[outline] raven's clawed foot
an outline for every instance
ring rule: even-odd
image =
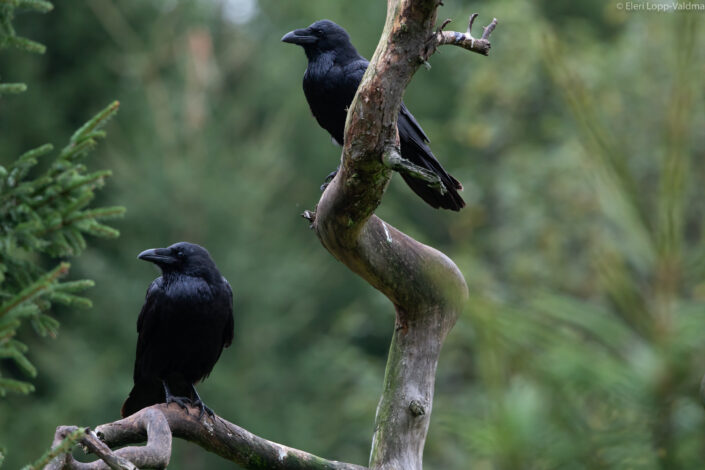
[[[167,408],[170,403],[175,403],[181,408],[185,410],[187,414],[189,414],[188,405],[192,404],[191,400],[186,397],[180,397],[170,395],[166,397]]]
[[[202,400],[198,399],[197,400],[193,402],[193,407],[194,406],[200,409],[199,418],[198,416],[199,421],[200,421],[204,414],[208,414],[209,417],[213,418],[215,415],[214,411],[209,407],[204,404]]]
[[[200,413],[198,418],[199,422],[206,412],[212,419],[215,415],[212,409],[205,405],[198,393],[195,387],[191,385],[192,390],[195,397],[196,398],[193,402],[193,406],[194,406],[200,409]]]
[[[187,397],[175,396],[172,394],[170,389],[166,381],[162,380],[162,384],[164,389],[165,395],[165,401],[167,406],[172,403],[176,403],[179,407],[185,410],[188,415],[188,405],[192,404],[191,399]]]
[[[328,174],[320,188],[321,191],[325,191],[325,190],[330,183],[335,177],[336,176],[338,171],[339,171],[339,166],[337,169]]]

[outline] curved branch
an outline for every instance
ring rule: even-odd
[[[497,22],[491,23],[478,41],[468,32],[461,41],[454,33],[439,31],[432,33],[438,0],[388,0],[387,19],[381,39],[348,112],[342,162],[338,173],[322,195],[315,214],[308,211],[304,214],[324,246],[330,253],[388,297],[395,306],[396,320],[384,380],[384,391],[378,406],[370,460],[370,469],[421,469],[423,449],[431,414],[436,367],[442,344],[468,298],[467,284],[457,266],[442,253],[407,236],[374,215],[391,176],[389,165],[398,154],[397,120],[403,93],[415,70],[441,44],[455,44],[476,52],[489,51],[489,36]]]
[[[217,416],[212,419],[206,415],[199,420],[199,409],[190,407],[185,411],[177,407],[168,407],[165,403],[146,408],[124,419],[96,427],[95,434],[89,431],[80,442],[90,451],[102,459],[88,463],[77,462],[70,454],[63,454],[52,461],[45,469],[97,470],[143,468],[166,468],[170,460],[172,435],[196,443],[205,449],[248,469],[343,470],[365,470],[363,466],[327,460],[306,452],[269,441],[253,434],[246,430]],[[77,428],[62,426],[57,429],[54,442],[59,443],[66,434]],[[123,447],[113,452],[109,448],[141,443],[146,440],[148,445]]]

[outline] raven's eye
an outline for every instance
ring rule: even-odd
[[[177,257],[183,259],[185,256],[184,250],[180,249],[176,252]]]

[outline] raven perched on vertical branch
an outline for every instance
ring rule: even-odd
[[[319,125],[329,132],[333,139],[342,146],[347,112],[369,63],[365,58],[360,55],[350,41],[348,33],[340,26],[329,20],[319,20],[307,28],[291,31],[282,37],[282,41],[302,46],[308,59],[308,64],[303,81],[304,92],[311,110]],[[444,190],[412,175],[402,172],[401,176],[414,192],[434,208],[442,208],[457,211],[464,207],[465,203],[457,191],[462,189],[462,185],[444,170],[428,146],[429,140],[417,121],[402,102],[398,120],[398,128],[400,140],[401,156],[415,165],[438,176],[444,187]]]
[[[198,245],[181,241],[167,248],[150,249],[139,254],[138,258],[155,264],[162,270],[162,275],[153,281],[148,289],[145,301],[137,321],[138,338],[134,374],[134,386],[122,407],[121,416],[126,417],[147,406],[158,403],[176,403],[183,408],[190,403],[212,416],[214,412],[204,404],[193,385],[208,376],[221,354],[223,348],[231,345],[234,334],[234,326],[231,288],[227,280],[221,275],[206,249]]]

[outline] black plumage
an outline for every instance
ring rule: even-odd
[[[308,64],[303,81],[304,92],[311,110],[319,125],[329,132],[337,143],[343,144],[345,122],[348,108],[352,101],[369,62],[358,53],[345,30],[330,20],[320,20],[304,29],[298,29],[285,34],[282,41],[302,46],[308,59]],[[406,173],[400,174],[415,193],[434,208],[443,208],[457,211],[466,205],[458,193],[463,187],[457,180],[447,173],[435,157],[428,144],[429,140],[419,124],[402,102],[398,119],[401,153],[402,157],[416,165],[434,173],[439,177],[446,189],[445,193],[427,182]]]
[[[146,298],[137,321],[138,338],[134,374],[134,386],[122,407],[121,416],[126,417],[151,404],[174,402],[183,407],[189,402],[212,416],[213,412],[201,400],[194,385],[208,376],[220,356],[223,349],[231,344],[234,336],[234,326],[231,288],[227,280],[221,275],[206,249],[198,245],[181,241],[167,248],[150,249],[141,253],[137,258],[155,263],[162,270],[162,275],[153,281],[147,291]]]

